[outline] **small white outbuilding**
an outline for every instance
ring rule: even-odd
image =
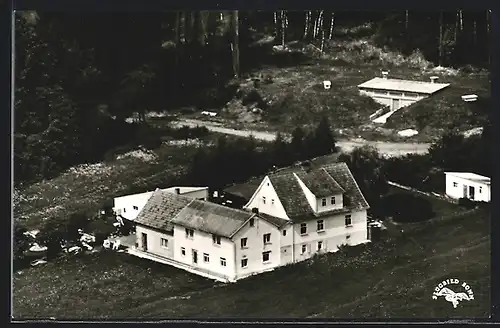
[[[491,202],[491,178],[473,173],[465,172],[445,172],[446,180],[446,193],[449,197],[457,199],[462,198],[468,198],[475,201]]]

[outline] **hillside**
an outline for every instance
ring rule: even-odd
[[[485,208],[469,214],[428,223],[420,228],[404,228],[405,232],[385,242],[358,247],[314,258],[310,261],[286,267],[229,285],[221,285],[176,269],[118,253],[105,253],[66,262],[61,260],[14,274],[13,301],[15,318],[40,318],[44,317],[67,318],[190,318],[298,318],[444,318],[487,317],[490,310],[490,252],[489,209]],[[474,291],[475,300],[461,302],[457,309],[443,299],[433,300],[431,296],[436,284],[447,278],[456,278],[468,282]]]
[[[272,56],[279,58],[300,57],[296,65],[266,66],[253,70],[239,80],[232,80],[223,95],[229,100],[220,107],[200,107],[200,109],[217,111],[221,115],[215,120],[228,126],[242,126],[256,129],[290,131],[298,125],[311,127],[323,116],[327,116],[339,134],[345,137],[353,137],[362,136],[367,139],[390,140],[399,141],[398,131],[410,128],[417,129],[421,134],[410,139],[422,141],[430,141],[441,135],[448,128],[463,131],[480,126],[488,119],[489,89],[490,80],[487,71],[471,72],[449,68],[435,67],[418,52],[405,56],[400,52],[377,47],[372,39],[377,36],[374,31],[372,36],[351,40],[337,40],[328,42],[323,53],[314,52],[315,48],[309,44],[292,42],[284,49],[275,50]],[[359,94],[357,85],[381,74],[381,70],[390,70],[390,77],[420,81],[429,81],[429,76],[439,76],[439,82],[448,83],[452,85],[440,93],[397,112],[384,126],[371,123],[368,117],[382,107],[370,98]],[[460,97],[465,94],[479,94],[480,101],[473,103],[464,103]],[[322,83],[326,80],[331,82],[331,89],[325,90]],[[186,117],[207,118],[197,114]],[[266,42],[272,42],[272,38]]]

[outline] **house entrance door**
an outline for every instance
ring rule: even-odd
[[[474,200],[475,196],[475,188],[473,186],[469,186],[469,198],[472,200]]]
[[[147,241],[147,235],[146,233],[142,233],[141,238],[142,236],[142,247],[143,251],[147,251],[148,250]]]
[[[194,250],[193,248],[192,253],[192,260],[194,264],[197,264],[198,262],[198,255],[197,250]]]
[[[393,99],[392,102],[392,111],[395,111],[400,108],[400,99]]]

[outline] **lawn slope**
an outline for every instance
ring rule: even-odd
[[[415,228],[385,242],[352,248],[336,253],[317,257],[310,261],[288,266],[229,285],[221,285],[173,268],[129,257],[125,254],[104,254],[69,262],[56,262],[15,274],[13,302],[15,317],[98,318],[199,318],[203,317],[276,318],[314,317],[319,318],[396,318],[400,317],[433,318],[488,317],[490,307],[490,253],[489,210],[485,208],[451,219],[434,221]],[[457,278],[470,284],[474,291],[475,300],[461,302],[457,309],[443,299],[432,300],[434,286],[445,278]]]

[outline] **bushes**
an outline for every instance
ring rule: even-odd
[[[394,221],[410,223],[413,222],[420,222],[428,220],[435,216],[431,203],[425,198],[407,193],[398,193],[389,195],[382,200],[382,206],[385,216],[393,217]]]

